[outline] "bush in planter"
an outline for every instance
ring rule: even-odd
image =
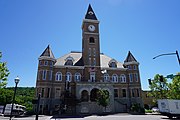
[[[131,112],[136,113],[145,113],[145,109],[138,104],[136,103],[137,104],[133,104],[131,108]]]

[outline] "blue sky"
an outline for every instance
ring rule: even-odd
[[[75,0],[0,0],[0,50],[3,54],[2,60],[7,62],[10,73],[8,80],[8,86],[14,86],[14,79],[18,75],[21,80],[18,86],[35,86],[37,72],[38,58],[45,48],[50,44],[52,50],[56,58],[57,58],[71,51],[81,51],[82,34],[81,27],[83,18],[84,19],[89,3],[91,4],[96,15],[100,23],[100,42],[101,52],[121,62],[124,61],[129,51],[131,51],[140,64],[140,69],[142,88],[144,89],[148,89],[148,85],[147,78],[153,78],[156,73],[164,75],[180,72],[180,67],[175,56],[163,56],[153,60],[152,58],[158,54],[175,52],[177,49],[180,53],[180,0]]]

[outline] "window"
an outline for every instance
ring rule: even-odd
[[[45,61],[45,64],[43,65],[47,66],[48,65],[48,61]]]
[[[89,58],[89,65],[91,65],[91,58]]]
[[[65,62],[66,60],[65,65],[71,65],[72,66],[73,65],[73,61],[74,61],[73,57],[69,56],[65,59]]]
[[[39,61],[39,65],[42,66],[43,65],[43,61]]]
[[[37,76],[37,80],[40,80],[41,74],[42,76],[42,71],[40,70],[39,69]]]
[[[46,72],[48,71],[44,70],[43,71],[42,79],[45,80],[46,80]]]
[[[133,76],[130,72],[129,77],[130,82],[133,82]]]
[[[72,78],[71,76],[72,76],[70,72],[67,72],[66,75],[66,81],[71,82]]]
[[[95,88],[93,88],[90,93],[90,99],[93,103],[94,102],[96,101],[98,97],[98,93],[99,89]]]
[[[53,61],[50,61],[50,65],[52,68],[53,65]]]
[[[116,68],[117,66],[115,62],[111,62],[113,63],[110,63],[109,67]]]
[[[117,61],[115,59],[111,59],[109,62],[109,67],[113,68],[117,68]]]
[[[126,77],[123,73],[120,77],[120,81],[123,83],[126,83]]]
[[[132,97],[135,97],[135,94],[134,89],[131,89],[132,93]]]
[[[115,73],[112,77],[112,82],[117,83],[118,81],[118,77]]]
[[[126,89],[122,89],[122,96],[125,97],[126,97]]]
[[[109,80],[109,75],[108,74],[104,74],[104,82],[108,82]]]
[[[133,66],[134,70],[137,70],[137,66],[135,65]]]
[[[134,77],[136,82],[138,82],[138,74],[136,73],[135,72]]]
[[[93,58],[93,66],[97,65],[96,64],[96,60],[97,59]]]
[[[96,50],[97,49],[93,48],[93,55],[96,56]]]
[[[50,88],[47,88],[47,98],[51,97],[50,96]]]
[[[89,39],[89,43],[95,43],[95,41],[93,37],[90,37]]]
[[[95,82],[95,72],[90,72],[90,80],[91,82]]]
[[[127,67],[130,71],[132,68],[129,64]]]
[[[67,60],[65,64],[66,65],[71,65],[72,66],[73,65],[73,61],[71,60]]]
[[[49,80],[52,80],[52,71],[49,71]]]
[[[62,81],[62,73],[61,72],[57,72],[56,75],[56,81]]]
[[[88,91],[84,90],[81,92],[81,100],[84,101],[88,101],[89,99]]]
[[[61,94],[61,88],[55,88],[55,98],[60,98]]]
[[[91,48],[90,47],[88,52],[90,57],[91,55]]]
[[[136,89],[137,97],[140,97],[139,89],[138,88]]]
[[[117,98],[118,96],[118,89],[114,89],[114,98]]]
[[[41,96],[43,99],[44,95],[44,88],[42,88],[41,91]]]
[[[79,73],[75,73],[75,81],[78,82],[81,80],[81,74]]]

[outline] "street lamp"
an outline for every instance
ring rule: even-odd
[[[177,58],[180,66],[180,59],[177,49],[175,53],[173,53],[161,54],[157,56],[156,56],[152,59],[155,59],[161,56],[170,55],[177,55]]]
[[[14,105],[15,97],[17,86],[20,80],[18,76],[14,79],[15,83],[15,86],[13,98],[12,105],[11,109],[10,118],[9,120],[11,120],[12,116],[13,107]]]

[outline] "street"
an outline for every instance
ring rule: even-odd
[[[103,116],[99,116],[95,115],[83,117],[75,117],[67,118],[69,117],[59,118],[60,117],[56,118],[51,116],[39,116],[39,119],[37,120],[146,120],[144,119],[151,120],[171,120],[168,117],[159,115],[132,115],[125,113],[122,113],[118,114]],[[35,120],[35,116],[30,116],[30,117],[14,118],[11,120]],[[10,117],[6,117],[0,116],[0,120],[8,120],[9,118]]]

